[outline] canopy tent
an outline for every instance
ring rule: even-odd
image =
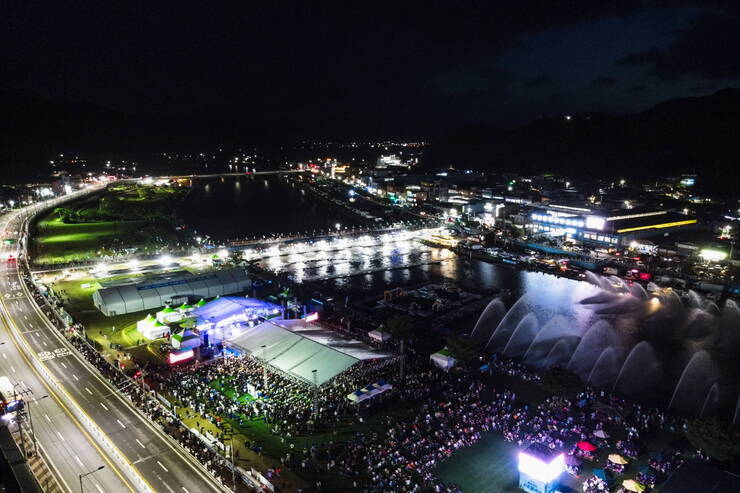
[[[608,456],[608,460],[613,463],[621,465],[625,465],[629,463],[625,458],[618,454],[611,454]]]
[[[197,308],[205,306],[208,302],[201,298],[195,305]]]
[[[610,478],[610,472],[604,469],[594,469],[592,472],[594,476],[602,480],[602,481],[609,482]]]
[[[594,436],[601,439],[606,439],[610,437],[611,436],[602,429],[599,429],[593,432],[593,436]]]
[[[173,348],[178,349],[190,348],[194,348],[200,346],[200,336],[192,330],[182,330],[172,336],[171,340]]]
[[[378,330],[373,330],[367,333],[370,338],[379,342],[384,342],[390,339],[391,335],[386,332]]]
[[[632,492],[639,493],[645,491],[646,487],[632,479],[622,481],[622,486],[627,490]]]
[[[590,452],[597,450],[596,446],[590,443],[585,441],[581,441],[576,444],[579,449]]]
[[[170,328],[167,325],[163,324],[150,315],[149,315],[144,319],[137,322],[137,330],[146,338],[151,340],[163,337],[170,332]]]
[[[354,365],[363,359],[373,359],[385,356],[379,353],[374,354],[367,351],[363,353],[353,352],[351,347],[345,348],[335,340],[320,342],[269,321],[267,321],[253,327],[246,327],[239,335],[228,340],[228,345],[238,351],[249,353],[273,367],[308,384],[320,386]]]
[[[350,401],[357,403],[375,396],[388,390],[392,389],[392,386],[383,380],[378,381],[362,389],[357,390],[349,394],[347,397]]]
[[[158,321],[164,324],[174,323],[182,321],[184,317],[184,314],[177,310],[169,306],[167,306],[155,314]]]
[[[447,371],[455,366],[457,360],[451,356],[449,349],[445,347],[445,348],[431,355],[430,359],[433,364],[442,369]]]

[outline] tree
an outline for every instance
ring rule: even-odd
[[[707,455],[716,460],[721,461],[731,461],[736,455],[740,454],[740,441],[737,437],[732,427],[716,418],[702,418],[693,420],[688,424],[687,437],[693,446],[703,450]]]
[[[245,253],[241,250],[235,249],[229,252],[228,262],[233,265],[237,265],[244,260],[243,253]]]
[[[453,335],[447,339],[447,346],[452,357],[455,358],[461,367],[470,367],[474,363],[478,356],[479,352],[479,348],[477,342],[468,335],[464,335]]]
[[[406,315],[397,315],[388,319],[385,324],[385,328],[400,345],[400,381],[402,385],[404,381],[404,354],[405,342],[413,333],[412,329],[411,318]]]

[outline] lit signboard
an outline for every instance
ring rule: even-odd
[[[587,229],[598,230],[603,230],[606,222],[603,217],[595,216],[587,216],[586,219],[585,225]]]
[[[305,317],[304,320],[307,322],[314,322],[318,320],[319,318],[319,316],[318,312],[313,312]]]
[[[174,351],[169,353],[169,364],[175,364],[187,360],[194,357],[194,352],[191,348],[183,351]]]
[[[524,452],[520,452],[518,466],[519,472],[527,475],[534,479],[543,483],[549,483],[556,479],[561,474],[565,467],[564,456],[562,453],[557,456],[551,461],[547,463],[538,458]]]

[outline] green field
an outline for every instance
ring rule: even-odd
[[[154,253],[163,247],[177,244],[180,240],[173,226],[174,219],[173,210],[177,204],[185,195],[185,190],[176,188],[133,185],[117,185],[94,197],[71,203],[50,213],[34,225],[31,259],[36,263],[49,265],[94,260],[98,257],[124,253],[125,249],[133,249],[141,253]]]
[[[36,232],[34,243],[36,253],[34,261],[40,264],[58,264],[71,262],[92,260],[103,254],[109,249],[118,245],[124,247],[124,240],[132,246],[142,230],[147,225],[146,221],[111,221],[71,224],[64,224],[56,213],[52,213],[36,224]]]

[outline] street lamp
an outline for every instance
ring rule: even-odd
[[[89,471],[88,472],[79,474],[80,489],[80,493],[83,493],[83,484],[82,479],[87,476],[95,473],[101,470],[106,466],[102,465],[96,469]]]

